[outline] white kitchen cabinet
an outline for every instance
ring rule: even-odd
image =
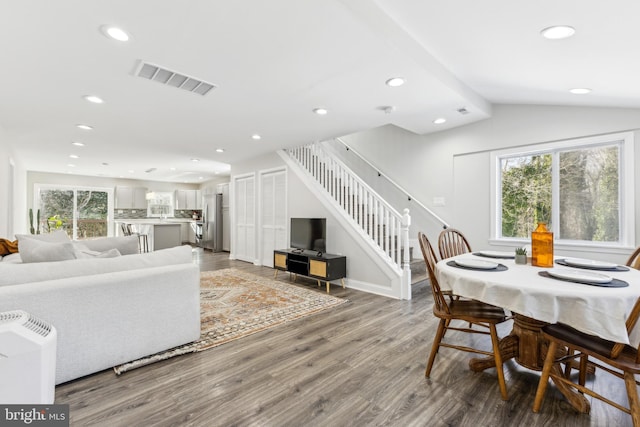
[[[176,204],[176,210],[197,210],[201,209],[201,197],[200,190],[175,190]]]
[[[143,187],[116,186],[115,209],[147,209],[147,202],[146,198],[147,188]]]

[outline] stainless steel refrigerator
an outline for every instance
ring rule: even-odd
[[[201,238],[199,242],[199,246],[217,252],[222,251],[222,194],[207,194],[203,196],[202,211],[202,225]]]

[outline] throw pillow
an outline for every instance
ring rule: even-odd
[[[96,258],[111,258],[121,256],[121,254],[118,250],[114,248],[106,251],[95,251],[91,250],[85,245],[81,243],[74,242],[75,255],[77,259]]]
[[[44,262],[71,260],[76,258],[74,247],[70,241],[62,243],[54,242],[50,242],[27,238],[19,240],[20,255],[23,263]]]
[[[19,244],[21,240],[29,239],[48,242],[58,242],[60,243],[65,242],[69,242],[70,240],[67,234],[64,230],[57,230],[51,233],[37,234],[16,234]]]

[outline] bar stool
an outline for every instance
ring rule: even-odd
[[[125,235],[134,235],[138,236],[139,244],[140,248],[140,252],[143,253],[149,252],[148,239],[148,235],[140,233],[135,231],[132,224],[126,224],[122,223],[123,231],[126,229]]]

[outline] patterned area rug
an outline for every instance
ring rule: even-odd
[[[307,289],[273,280],[231,268],[222,270],[202,272],[200,285],[201,317],[201,335],[200,340],[128,363],[114,367],[115,373],[119,375],[129,370],[180,355],[205,350],[293,320],[308,316],[349,301],[319,291]]]

